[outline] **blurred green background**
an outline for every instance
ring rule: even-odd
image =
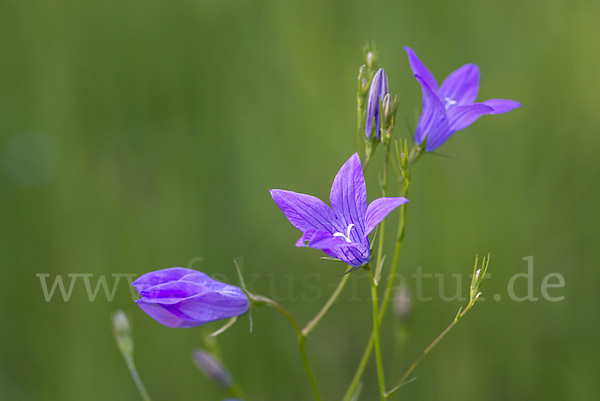
[[[439,149],[450,157],[427,155],[415,166],[406,238],[400,269],[415,297],[415,272],[442,274],[446,297],[456,293],[454,273],[464,275],[464,292],[475,254],[492,253],[491,278],[484,287],[485,298],[413,373],[419,379],[403,388],[393,399],[434,400],[596,400],[600,398],[598,216],[600,121],[600,3],[593,1],[335,1],[229,0],[166,1],[0,0],[0,314],[0,398],[8,400],[140,400],[112,336],[109,314],[123,308],[132,322],[139,370],[154,400],[221,400],[225,398],[191,363],[191,349],[202,345],[203,329],[168,329],[153,321],[134,304],[125,279],[119,282],[112,302],[101,291],[92,303],[80,277],[67,303],[58,292],[46,303],[38,274],[49,274],[48,285],[60,274],[68,285],[70,274],[90,274],[93,287],[103,274],[112,287],[114,274],[139,274],[169,266],[190,266],[237,284],[232,258],[243,257],[245,275],[255,291],[279,300],[303,323],[317,311],[339,279],[343,265],[318,259],[321,252],[292,246],[300,234],[285,219],[268,194],[270,188],[290,189],[327,199],[331,181],[342,163],[356,150],[355,92],[364,41],[373,40],[400,104],[396,137],[410,137],[422,100],[402,47],[411,46],[439,80],[464,63],[478,63],[482,75],[479,99],[507,98],[521,101],[525,107],[501,116],[486,116]],[[250,335],[246,317],[219,338],[224,360],[251,400],[309,400],[312,396],[301,367],[292,327],[272,309],[253,310],[254,330]],[[325,400],[339,400],[355,369],[372,324],[365,273],[357,272],[330,315],[306,342]],[[431,301],[413,299],[411,321],[403,328],[388,315],[382,331],[388,382],[394,381],[453,318],[461,302],[440,299],[438,278],[425,279],[423,292]],[[538,302],[510,300],[507,290],[511,276],[527,271],[526,256],[534,256],[533,290]],[[548,290],[563,301],[550,302],[541,297],[541,282],[551,272],[564,276],[565,286]],[[377,171],[381,166],[381,152],[366,176],[370,200],[378,197]],[[362,400],[376,399],[375,369],[371,361],[364,383]],[[527,293],[527,280],[520,278],[514,290],[522,297]]]

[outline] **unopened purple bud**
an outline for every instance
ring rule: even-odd
[[[367,139],[370,139],[373,129],[373,124],[375,124],[375,133],[377,142],[381,140],[381,107],[380,102],[382,102],[385,96],[389,92],[388,79],[384,69],[379,69],[372,80],[368,98],[365,128],[365,132]]]
[[[199,326],[208,322],[239,316],[247,312],[249,307],[249,300],[245,293],[238,287],[222,283],[211,278],[204,273],[194,270],[178,267],[174,267],[148,273],[140,277],[132,283],[142,298],[135,302],[151,317],[165,326],[186,328]]]
[[[212,354],[205,350],[201,349],[197,349],[193,351],[193,359],[199,370],[203,372],[207,377],[220,387],[227,388],[231,387],[233,383],[232,377],[230,375],[221,363]]]

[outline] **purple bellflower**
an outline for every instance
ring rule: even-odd
[[[222,283],[211,278],[204,273],[194,270],[178,267],[173,267],[148,273],[141,276],[132,283],[132,284],[142,298],[135,302],[151,317],[165,326],[186,328],[199,326],[208,322],[229,318],[244,314],[249,309],[249,301],[245,293],[239,287]]]
[[[403,204],[409,201],[404,197],[391,198],[387,197],[376,199],[367,206],[367,198],[365,181],[359,156],[355,153],[341,168],[335,178],[331,189],[330,198],[331,207],[315,197],[290,191],[274,189],[270,191],[273,199],[293,226],[302,231],[302,235],[295,245],[299,247],[306,246],[323,250],[328,256],[339,259],[355,268],[362,266],[370,261],[370,246],[368,236],[383,219],[393,210]]]
[[[513,100],[499,99],[492,99],[479,103],[475,103],[479,89],[479,79],[480,75],[478,66],[474,64],[467,64],[452,72],[439,87],[436,80],[428,69],[420,60],[411,48],[405,47],[411,68],[422,89],[423,97],[423,110],[415,134],[415,142],[417,146],[427,139],[425,150],[429,152],[438,148],[456,132],[466,128],[484,114],[501,114],[522,106],[519,102]]]
[[[381,102],[383,102],[385,95],[389,93],[388,79],[384,69],[380,68],[376,73],[373,78],[370,88],[368,99],[366,116],[365,131],[367,139],[370,139],[373,131],[373,121],[375,121],[375,129],[376,141],[381,141]]]

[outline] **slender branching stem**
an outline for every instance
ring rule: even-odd
[[[363,125],[364,123],[364,97],[360,93],[361,89],[360,86],[361,84],[359,79],[359,92],[357,95],[357,152],[360,158],[361,153],[364,131]]]
[[[117,346],[122,356],[138,390],[144,401],[150,401],[149,395],[141,379],[134,362],[134,342],[131,334],[129,322],[125,314],[119,310],[113,316],[113,330]]]
[[[137,387],[138,390],[142,397],[143,401],[151,401],[146,389],[142,382],[132,357],[129,357],[124,355],[127,366]]]
[[[393,388],[388,391],[385,395],[386,398],[391,395],[397,391],[406,381],[409,376],[419,364],[440,341],[453,329],[458,322],[471,308],[475,303],[477,299],[475,298],[469,303],[465,309],[461,311],[445,330],[428,346],[413,363],[409,368],[401,377]]]
[[[405,225],[406,219],[406,204],[401,206],[399,227],[393,259],[391,267],[379,312],[379,321],[382,321],[391,297],[394,283],[399,262],[399,258],[404,238]],[[373,332],[372,332],[355,373],[349,386],[343,398],[343,401],[350,401],[358,386],[366,368],[370,356],[373,349],[375,337]],[[405,182],[404,190],[402,195],[407,196],[409,183]]]
[[[347,282],[350,276],[349,274],[344,274],[335,290],[330,297],[326,303],[318,313],[302,330],[302,334],[305,338],[311,333],[320,321],[332,307],[339,297]]]
[[[375,282],[377,286],[381,277],[381,273],[383,262],[383,253],[385,233],[385,220],[380,223],[379,228],[380,233],[378,247],[376,262]],[[390,147],[389,138],[386,144],[385,160],[384,165],[383,176],[381,184],[382,197],[387,197],[388,172]]]
[[[399,259],[405,234],[406,213],[407,209],[407,204],[402,204],[400,211],[400,218],[398,231],[396,239],[396,244],[392,262],[385,289],[379,314],[380,321],[382,320],[392,295],[392,292],[394,287],[397,270],[399,263]],[[408,193],[408,183],[406,183],[403,192],[403,196],[406,197]]]
[[[302,362],[312,388],[315,400],[320,401],[322,400],[319,390],[307,356],[305,344],[305,337],[300,335],[298,337],[298,344]]]
[[[253,302],[266,304],[276,309],[284,315],[292,325],[297,334],[299,350],[303,366],[311,386],[316,401],[322,401],[322,399],[317,385],[316,380],[308,359],[305,346],[305,341],[306,337],[301,328],[290,312],[277,302],[264,296],[251,294],[250,297]]]
[[[264,304],[268,305],[276,309],[284,315],[293,326],[298,335],[302,336],[302,331],[299,325],[295,319],[290,312],[277,302],[267,297],[260,295],[254,294],[250,294],[250,298],[253,303]]]
[[[375,282],[374,277],[369,265],[367,265],[368,272],[371,285],[371,293],[373,313],[373,332],[377,371],[380,396],[381,401],[385,401],[385,379],[384,375],[380,341],[379,330],[380,323],[379,320],[378,295],[377,290],[377,286]]]

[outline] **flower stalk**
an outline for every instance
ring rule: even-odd
[[[455,318],[450,324],[421,354],[401,377],[398,381],[396,385],[385,394],[385,397],[388,397],[397,391],[406,381],[409,376],[419,364],[440,341],[447,335],[475,304],[481,295],[480,289],[483,281],[486,275],[489,263],[490,255],[488,254],[487,258],[484,257],[480,268],[478,270],[478,257],[476,256],[470,289],[470,298],[469,302],[465,308],[460,308]]]
[[[374,277],[369,265],[364,268],[368,271],[371,287],[371,292],[373,315],[373,333],[376,361],[378,380],[378,384],[380,395],[380,400],[385,401],[385,378],[382,359],[379,330],[380,326],[378,302],[377,284],[375,282]]]
[[[349,274],[344,274],[341,278],[336,288],[326,303],[313,319],[302,329],[302,333],[304,337],[308,336],[314,329],[320,321],[332,307],[339,297],[347,282],[350,276]]]
[[[396,244],[392,262],[378,316],[379,322],[383,320],[386,311],[391,298],[397,271],[401,251],[405,233],[406,213],[407,204],[400,206],[400,214],[398,232],[396,239]],[[350,401],[355,394],[365,370],[374,346],[376,332],[372,331],[361,359],[349,386],[343,398],[343,401]],[[399,176],[400,187],[403,188],[401,195],[407,197],[410,183],[410,177],[406,154],[406,141],[404,144],[404,152],[400,153],[399,149],[397,148],[399,163],[401,171],[401,176]]]
[[[273,307],[285,316],[292,325],[297,335],[298,346],[303,367],[310,383],[313,394],[316,401],[321,401],[322,399],[317,385],[316,380],[306,353],[305,341],[306,337],[303,333],[303,331],[300,326],[290,312],[277,302],[261,295],[247,293],[253,305],[267,305]]]
[[[113,331],[117,345],[126,363],[128,369],[141,396],[144,401],[151,401],[147,391],[140,377],[134,362],[133,354],[134,350],[134,343],[131,335],[129,322],[125,314],[122,310],[118,310],[112,317],[113,323]]]

